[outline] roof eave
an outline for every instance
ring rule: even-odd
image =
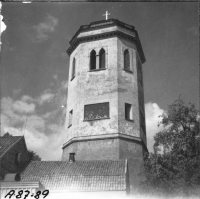
[[[77,37],[77,38],[73,40],[73,42],[67,50],[68,55],[70,56],[73,51],[78,47],[80,43],[83,43],[91,41],[99,40],[109,38],[116,37],[123,38],[130,41],[131,42],[133,42],[136,46],[138,50],[139,54],[142,64],[146,61],[142,47],[137,32],[134,33],[136,33],[136,37],[134,37],[130,35],[125,33],[118,30],[114,30],[116,31],[107,32],[93,35],[81,37]]]

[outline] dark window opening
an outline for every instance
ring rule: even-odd
[[[132,117],[132,105],[130,104],[125,103],[125,119],[130,120],[134,119]]]
[[[71,125],[72,127],[72,121],[73,115],[73,111],[72,109],[69,113],[69,120],[68,129]]]
[[[125,70],[129,70],[130,72],[130,57],[128,49],[127,48],[124,52],[124,68]]]
[[[21,157],[21,153],[16,153],[15,158],[15,164],[18,165],[20,164]]]
[[[100,63],[99,67],[100,69],[104,69],[105,67],[105,50],[103,48],[100,50],[99,57],[99,65]]]
[[[102,103],[86,105],[84,107],[84,120],[91,120],[104,119],[109,118],[109,102],[105,102],[107,103]]]
[[[75,76],[75,71],[76,63],[76,59],[74,57],[72,67],[72,80]]]
[[[95,70],[96,68],[96,54],[95,50],[92,50],[90,54],[90,70]]]

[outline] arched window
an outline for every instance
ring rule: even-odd
[[[99,53],[99,68],[101,69],[105,68],[105,50],[102,48]]]
[[[95,50],[92,50],[90,54],[90,70],[95,70],[96,68],[96,54]]]
[[[129,70],[130,70],[130,57],[128,49],[127,48],[124,52],[124,69]]]
[[[75,76],[75,72],[76,68],[75,70],[76,66],[76,59],[74,57],[72,65],[72,80]]]

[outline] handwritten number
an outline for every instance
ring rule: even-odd
[[[24,199],[27,199],[25,198],[29,196],[28,195],[31,193],[29,192],[31,191],[27,190],[24,192],[27,193],[24,197]]]
[[[6,195],[4,198],[8,197],[9,199],[15,194],[15,190],[10,190]],[[23,190],[19,190],[17,196],[16,194],[16,199],[18,199],[22,198]],[[44,199],[48,194],[49,196],[49,190],[44,190],[42,193]],[[34,197],[35,199],[39,199],[41,194],[41,191],[37,191],[35,196]],[[25,190],[24,192],[26,193],[23,199],[25,199],[29,196],[30,192],[29,190]]]
[[[21,198],[22,194],[23,194],[23,190],[19,190],[21,191],[18,191],[18,195],[16,195],[16,198]]]
[[[49,194],[49,190],[45,190],[42,192],[42,196],[43,195],[45,196],[42,198],[44,198]]]
[[[36,195],[34,197],[37,199],[39,199],[41,192],[42,191],[37,191]]]

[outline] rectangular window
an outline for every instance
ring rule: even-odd
[[[86,105],[84,107],[84,120],[93,120],[104,119],[109,118],[109,102],[105,102],[107,103],[102,103]]]
[[[76,59],[74,57],[72,65],[72,72],[71,81],[75,78],[75,74],[76,66]]]
[[[68,129],[71,125],[72,126],[73,112],[73,111],[72,109],[69,113],[69,118]]]
[[[133,120],[132,113],[132,105],[127,103],[125,103],[125,119],[129,120]]]

